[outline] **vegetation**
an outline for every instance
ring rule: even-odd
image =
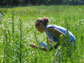
[[[58,5],[60,6],[54,5],[50,5],[52,6],[28,6],[22,7],[6,8],[0,8],[0,12],[3,14],[0,26],[0,63],[40,63],[57,63],[55,62],[62,63],[84,63],[84,32],[84,6],[72,6]],[[50,21],[49,25],[50,24],[55,24],[61,26],[62,26],[68,29],[75,35],[76,39],[77,47],[74,52],[73,45],[72,43],[72,46],[67,45],[60,49],[59,56],[56,56],[55,54],[57,50],[55,49],[52,51],[51,52],[47,51],[46,52],[39,49],[34,49],[29,46],[29,43],[34,42],[38,47],[39,45],[40,47],[39,42],[43,41],[47,43],[47,41],[45,33],[42,34],[35,29],[34,24],[36,19],[40,17],[48,17]],[[63,43],[62,39],[61,40]]]
[[[55,4],[59,5],[60,4],[64,4],[77,5],[84,4],[84,0],[0,0],[0,5],[4,6],[8,6],[6,5],[11,6],[24,5],[43,5],[41,4],[48,5]]]

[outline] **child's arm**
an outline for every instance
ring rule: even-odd
[[[39,49],[37,48],[44,50],[42,51],[47,51],[47,49],[43,47],[41,47],[41,48],[36,46],[34,43],[30,43],[29,45],[33,48]]]
[[[57,42],[55,46],[54,44],[54,48],[57,49],[57,48],[60,44]]]
[[[43,42],[40,42],[41,46],[44,46],[42,47],[38,47],[33,43],[32,43],[29,45],[33,48],[39,49],[38,48],[44,51],[48,51],[47,50],[48,45]],[[59,43],[55,43],[57,44],[53,46],[55,47],[50,47],[49,50],[50,51],[54,49],[52,48],[56,48],[55,49],[59,46]]]
[[[62,32],[59,30],[55,28],[48,28],[48,32],[50,32],[53,36],[58,37],[62,34],[65,38],[67,36]]]
[[[59,42],[61,41],[57,42],[54,46],[52,46],[52,42],[51,39],[50,41],[48,37],[48,44],[50,47],[49,51],[54,50],[52,49],[57,49],[57,47],[59,46]]]
[[[48,50],[51,51],[54,49],[58,49],[56,48],[61,44],[57,43],[56,42],[56,46],[55,44],[54,47],[52,47]]]

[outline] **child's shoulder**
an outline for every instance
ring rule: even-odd
[[[52,27],[56,27],[58,25],[47,25],[47,28]]]

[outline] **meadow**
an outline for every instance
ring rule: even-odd
[[[84,63],[84,13],[84,7],[83,5],[77,6],[61,5],[52,5],[48,6],[43,5],[39,6],[30,6],[18,7],[0,8],[0,12],[3,14],[0,25],[0,63]],[[41,33],[37,31],[34,25],[35,24],[35,20],[40,17],[48,17],[50,21],[49,24],[53,24],[57,25],[62,26],[68,29],[74,34],[76,38],[76,42],[77,46],[75,51],[73,51],[73,44],[70,50],[69,51],[67,46],[64,50],[62,47],[61,51],[61,53],[57,58],[55,54],[57,50],[55,49],[51,51],[43,51],[40,49],[34,49],[29,46],[29,43],[33,42],[38,46],[39,46],[39,42],[44,41],[46,44],[47,42],[47,38],[45,34],[46,33]],[[70,54],[70,57],[67,56]]]

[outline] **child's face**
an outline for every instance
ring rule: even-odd
[[[36,27],[38,31],[42,33],[42,32],[46,31],[43,29],[45,29],[43,24],[40,23],[40,25]]]

